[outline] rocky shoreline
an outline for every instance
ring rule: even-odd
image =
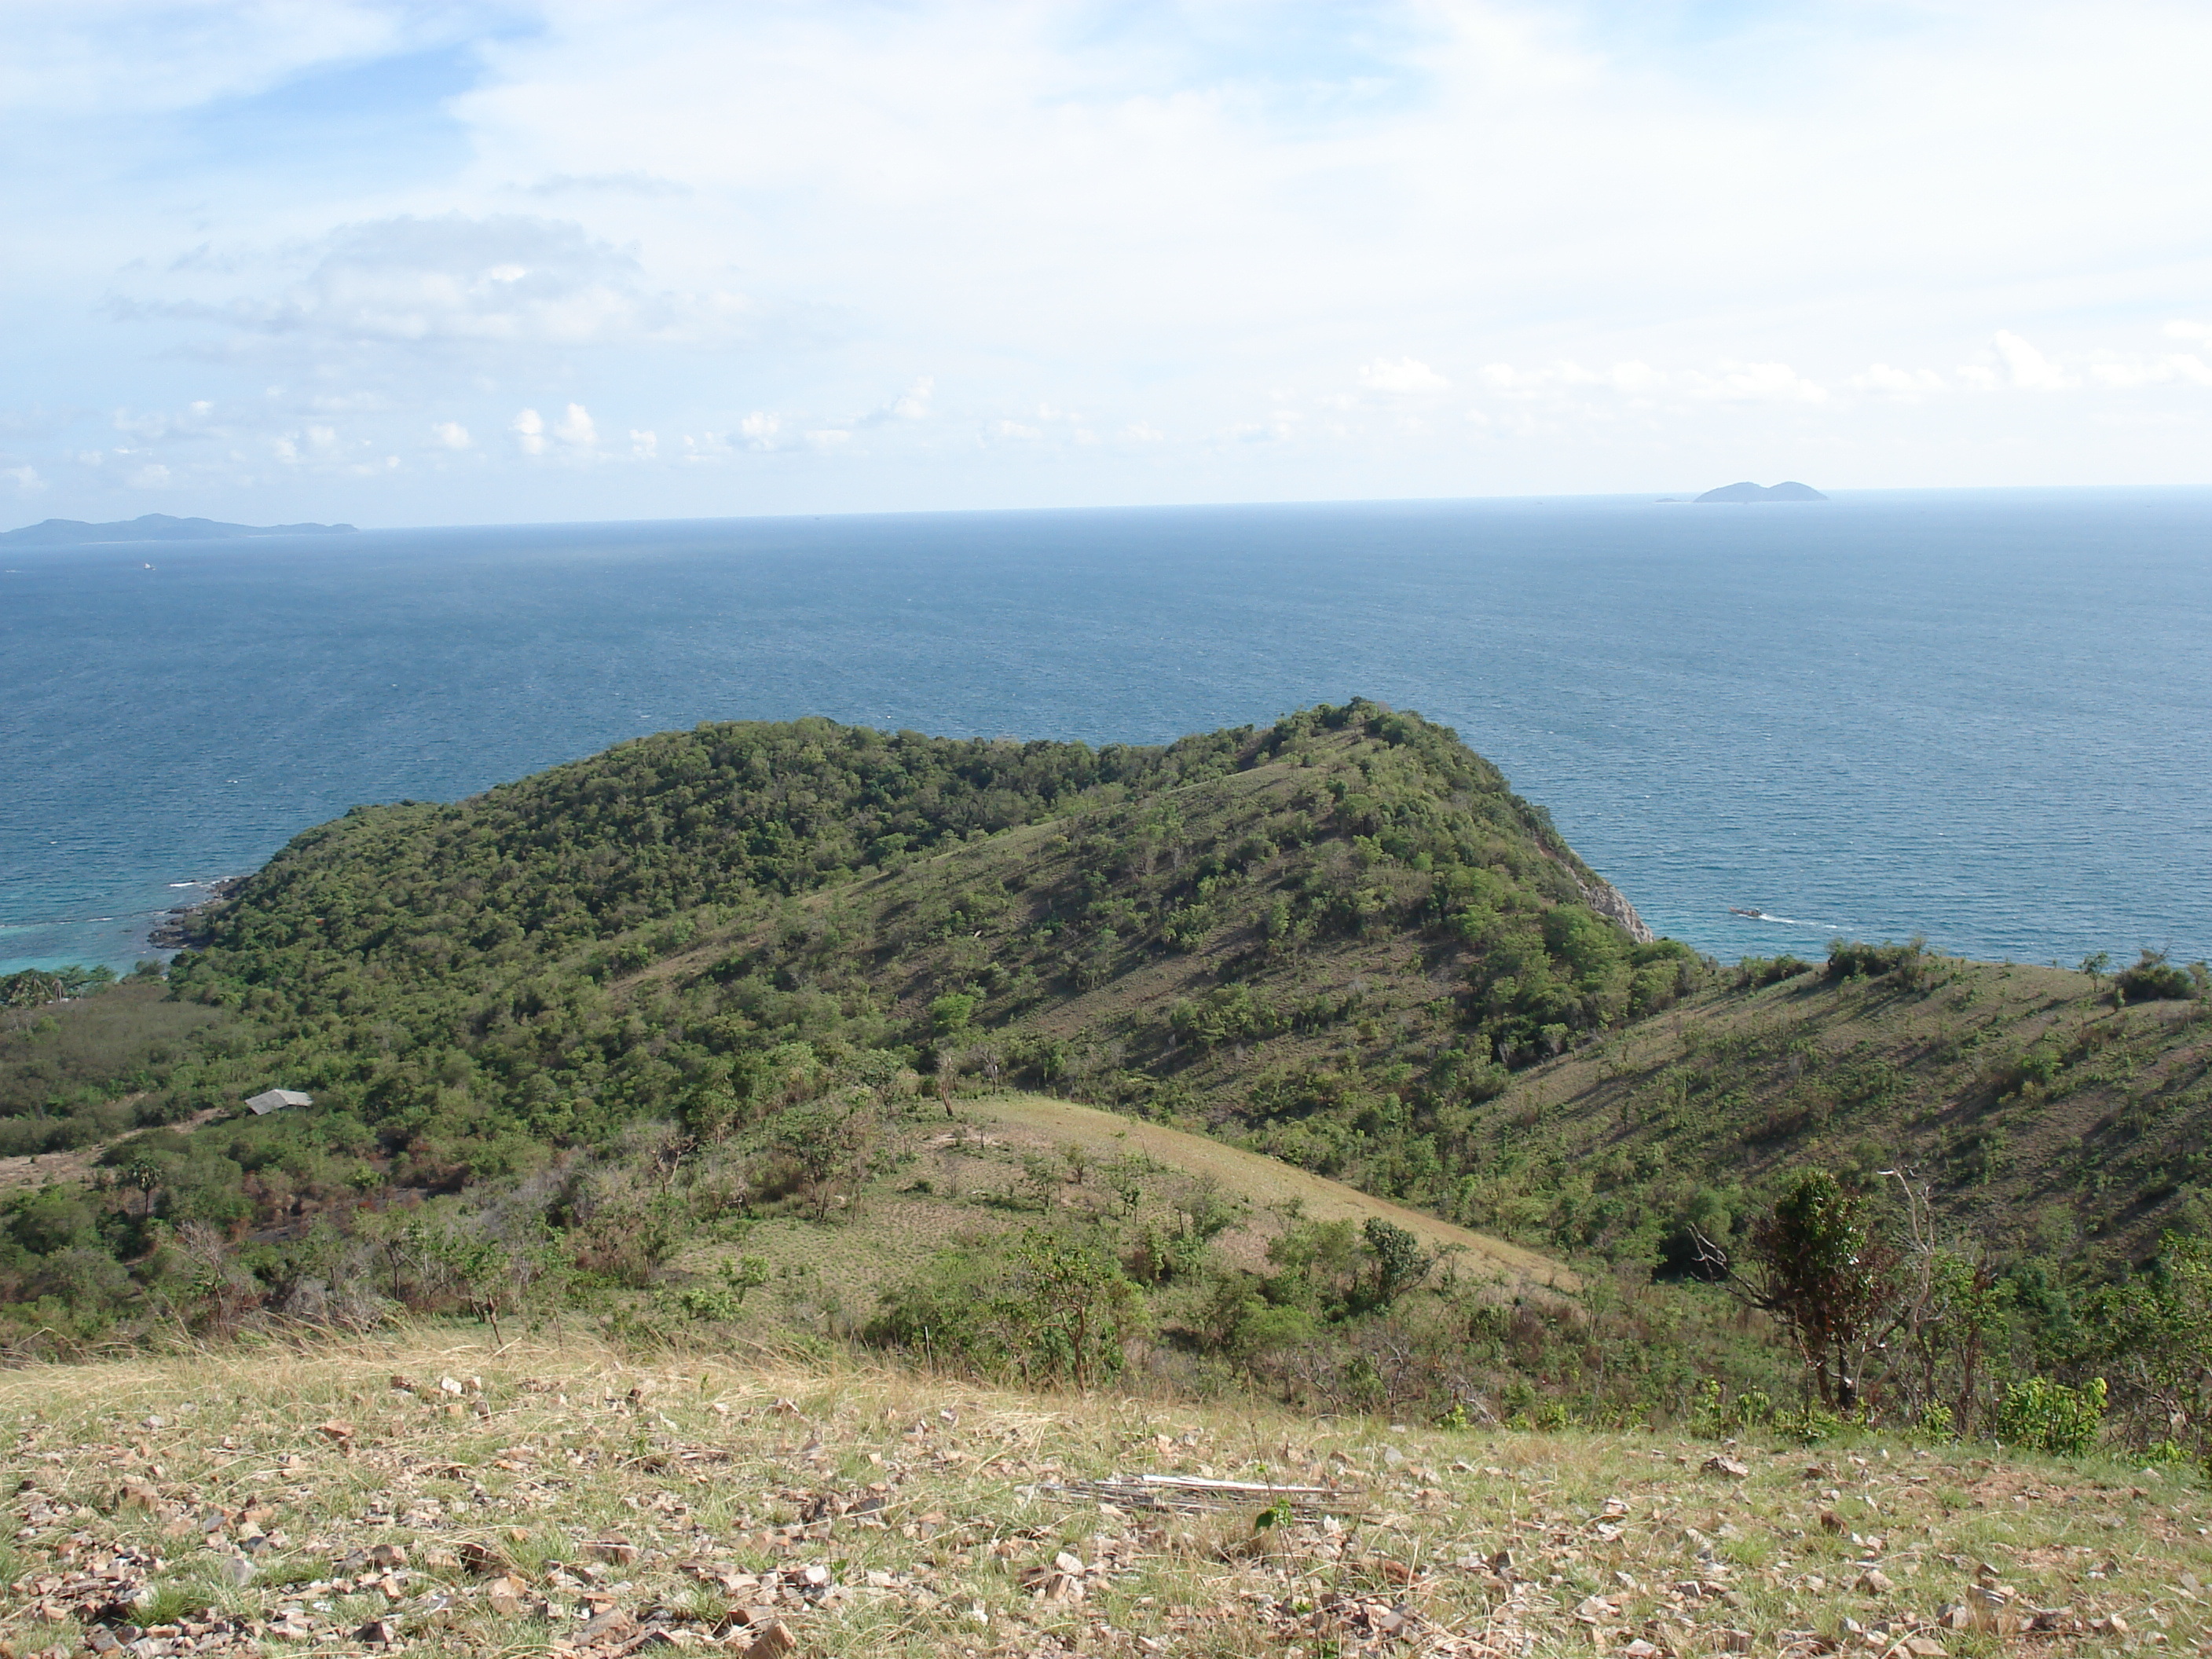
[[[181,950],[188,945],[187,928],[190,917],[221,903],[234,895],[247,878],[242,876],[224,878],[210,884],[205,896],[191,903],[176,906],[163,913],[149,933],[147,943],[149,949]]]

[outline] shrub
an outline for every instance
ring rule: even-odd
[[[1784,954],[1772,958],[1753,957],[1745,958],[1735,966],[1734,983],[1738,989],[1760,988],[1796,977],[1813,970],[1814,964],[1793,955]]]
[[[2078,1455],[2090,1449],[2098,1438],[2106,1404],[2106,1383],[2099,1376],[2078,1389],[2039,1376],[2010,1384],[1998,1407],[1993,1425],[1996,1437],[2006,1443],[2059,1455]]]
[[[1886,943],[1877,945],[1838,939],[1832,941],[1825,976],[1832,981],[1875,977],[1895,974],[1905,985],[1917,985],[1924,974],[1925,938],[1917,936],[1905,944]]]
[[[1108,1253],[1086,1240],[1032,1227],[983,1249],[964,1249],[944,1252],[926,1273],[892,1291],[863,1334],[871,1342],[920,1354],[936,1363],[952,1362],[985,1376],[1018,1376],[1025,1386],[1065,1381],[1081,1389],[1118,1374],[1124,1362],[1123,1341],[1142,1322],[1143,1310],[1135,1289]]]
[[[2144,949],[2138,963],[2117,975],[2114,983],[2122,1000],[2129,1003],[2166,1000],[2191,1000],[2197,995],[2197,981],[2188,970],[2167,962],[2164,953]]]

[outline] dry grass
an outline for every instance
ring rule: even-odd
[[[1534,1285],[1574,1291],[1581,1282],[1571,1272],[1535,1252],[1473,1231],[1271,1158],[1198,1135],[1062,1100],[1036,1096],[1013,1096],[963,1103],[963,1109],[1005,1126],[1015,1144],[1042,1150],[1079,1143],[1103,1158],[1125,1147],[1191,1176],[1212,1179],[1247,1201],[1255,1213],[1244,1231],[1264,1248],[1264,1239],[1280,1231],[1279,1214],[1293,1204],[1311,1221],[1385,1219],[1414,1232],[1429,1249],[1452,1251],[1462,1276],[1495,1277],[1517,1288]]]
[[[84,1181],[106,1148],[103,1144],[89,1147],[52,1153],[0,1158],[0,1194],[25,1189],[35,1189],[49,1184]]]
[[[1579,1276],[1547,1257],[1210,1138],[1048,1097],[1009,1094],[957,1099],[953,1121],[927,1115],[891,1125],[890,1143],[878,1150],[884,1170],[825,1225],[794,1214],[773,1214],[748,1227],[738,1246],[706,1241],[687,1249],[677,1265],[686,1273],[711,1273],[719,1261],[741,1254],[765,1259],[774,1276],[768,1289],[748,1301],[744,1322],[763,1331],[802,1327],[865,1322],[884,1289],[906,1280],[936,1252],[969,1238],[988,1237],[1042,1218],[1042,1202],[1027,1172],[1041,1158],[1059,1175],[1049,1200],[1059,1212],[1118,1213],[1121,1203],[1101,1171],[1116,1158],[1151,1159],[1139,1215],[1171,1220],[1171,1202],[1194,1182],[1206,1182],[1241,1207],[1239,1218],[1215,1243],[1225,1261],[1264,1271],[1267,1243],[1285,1229],[1293,1212],[1310,1220],[1384,1218],[1413,1231],[1462,1282],[1494,1282],[1513,1295],[1579,1290]],[[1080,1149],[1084,1179],[1077,1182],[1070,1150]]]
[[[458,1654],[781,1646],[780,1624],[801,1654],[884,1656],[1080,1653],[1555,1655],[1846,1652],[1896,1656],[2207,1651],[2208,1497],[2194,1480],[1879,1443],[1808,1450],[1752,1442],[1729,1449],[1747,1473],[1706,1470],[1714,1447],[1669,1437],[1476,1433],[1116,1397],[1040,1398],[894,1371],[662,1355],[645,1362],[583,1340],[492,1346],[469,1332],[427,1330],[334,1350],[263,1349],[19,1371],[0,1377],[0,1412],[22,1472],[0,1641],[13,1654],[100,1650],[100,1640],[143,1641],[143,1651],[357,1652],[380,1644]],[[1255,1528],[1264,1496],[1200,1512],[1144,1511],[1055,1489],[1074,1481],[1148,1471],[1326,1487],[1284,1527]]]

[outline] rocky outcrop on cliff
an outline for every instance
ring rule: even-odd
[[[1654,942],[1657,936],[1620,890],[1609,883],[1600,879],[1593,885],[1578,882],[1585,903],[1594,911],[1621,927],[1635,943],[1644,944]]]

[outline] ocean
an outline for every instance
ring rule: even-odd
[[[1444,721],[1492,760],[1659,929],[1723,959],[1921,934],[1946,952],[2072,963],[2090,951],[2212,956],[2212,491],[1858,493],[1811,505],[1695,506],[1640,497],[804,518],[366,532],[349,537],[0,550],[0,967],[137,961],[153,918],[358,801],[457,798],[638,734],[708,720],[823,716],[933,733],[1152,742],[1363,695]]]

